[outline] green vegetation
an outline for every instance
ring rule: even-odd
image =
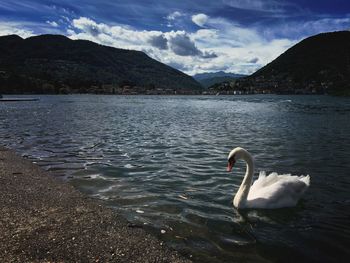
[[[93,42],[84,40],[72,40],[62,35],[43,35],[23,39],[16,35],[0,37],[0,93],[50,93],[54,94],[61,93],[143,93],[158,94],[171,93],[198,93],[201,89],[201,85],[191,77],[179,71],[161,63],[149,57],[143,52],[113,48],[97,44]]]

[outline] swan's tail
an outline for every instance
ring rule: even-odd
[[[300,179],[302,181],[308,186],[310,185],[310,176],[308,175],[306,176],[301,176]]]

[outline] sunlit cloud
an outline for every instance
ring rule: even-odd
[[[58,23],[54,21],[46,21],[46,23],[54,27],[58,27]]]
[[[23,38],[26,38],[34,35],[33,31],[30,31],[32,30],[22,28],[21,24],[20,23],[10,22],[0,22],[0,35],[10,35],[15,34]]]
[[[178,11],[176,11],[171,13],[167,16],[168,21],[169,20],[175,20],[179,17],[183,16],[183,14]]]
[[[201,27],[203,27],[206,23],[208,19],[208,16],[204,14],[197,14],[192,16],[192,21],[197,25]]]

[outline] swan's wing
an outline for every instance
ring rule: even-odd
[[[278,181],[278,174],[274,172],[266,176],[266,172],[264,171],[260,171],[258,179],[255,181],[254,182],[252,186],[250,191],[257,191],[257,190],[268,186]]]
[[[248,197],[248,202],[250,207],[261,208],[274,208],[295,206],[298,201],[302,195],[308,187],[310,183],[310,176],[305,176],[277,175],[273,175],[273,177],[268,179],[270,175],[265,178],[260,178],[256,181],[263,180],[260,182],[254,183],[250,190]]]

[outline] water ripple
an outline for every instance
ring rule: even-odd
[[[28,102],[0,104],[0,143],[16,149],[24,156],[57,175],[63,177],[73,185],[87,194],[105,201],[107,205],[116,209],[131,221],[143,225],[175,248],[191,255],[198,262],[256,262],[285,261],[285,255],[293,255],[294,260],[313,261],[317,258],[326,262],[350,257],[346,244],[350,238],[349,217],[350,206],[348,191],[350,184],[349,170],[350,144],[349,99],[323,96],[219,96],[215,97],[197,96],[147,97],[133,96],[83,96],[42,96],[39,102]],[[238,163],[232,175],[225,172],[227,152],[234,146],[243,146],[253,152],[258,170],[274,172],[311,175],[312,185],[297,207],[288,209],[237,211],[232,206],[232,199],[241,182],[245,168],[243,164]]]

